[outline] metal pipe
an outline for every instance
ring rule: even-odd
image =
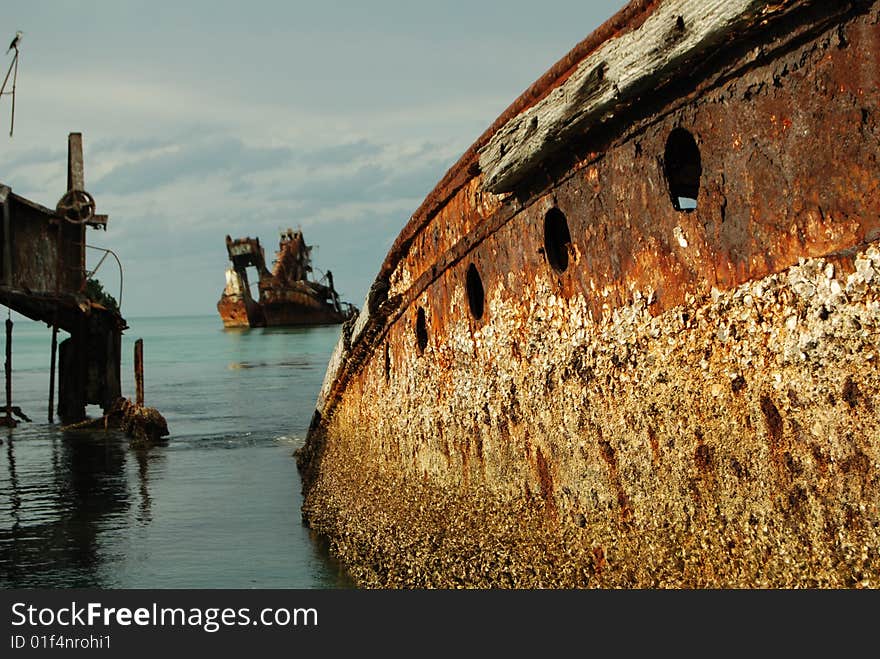
[[[121,313],[122,305],[123,281],[123,270],[121,262],[118,256],[112,250],[87,244],[84,246],[87,248],[103,251],[104,255],[100,260],[98,264],[87,276],[92,278],[106,258],[108,254],[113,256],[117,263],[119,271],[120,287],[117,302]]]

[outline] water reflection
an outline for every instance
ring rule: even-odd
[[[13,531],[20,527],[20,519],[21,497],[18,485],[18,480],[15,463],[12,434],[10,430],[6,441],[7,447],[8,469],[10,481],[10,515],[13,520]]]
[[[168,445],[137,449],[117,431],[62,432],[57,425],[44,423],[19,424],[0,447],[0,587],[197,588],[310,588],[351,586],[340,569],[301,523],[301,484],[289,446],[278,439],[304,436],[339,329],[335,328],[228,333],[217,328],[218,318],[140,319],[138,329],[146,344],[147,400],[167,418],[172,435]],[[36,323],[18,331],[17,363],[24,366],[16,378],[17,402],[35,408],[45,406],[46,378],[45,331]],[[123,336],[125,353],[135,337]],[[230,363],[245,367],[228,369]]]
[[[130,491],[127,465],[128,441],[118,432],[51,432],[51,438],[29,436],[18,440],[10,434],[6,441],[6,464],[9,504],[9,525],[0,523],[0,582],[6,587],[105,587],[103,564],[114,559],[102,542],[102,534],[124,527],[134,499]],[[149,489],[149,449],[132,451],[137,461],[138,521],[148,524],[151,519],[151,501]]]
[[[176,439],[170,446],[136,447],[119,431],[64,432],[46,425],[7,437],[0,453],[0,588],[94,588],[353,587],[343,567],[330,556],[325,542],[300,523],[300,485],[287,444],[263,438],[228,438],[220,444],[207,438]]]
[[[138,467],[138,475],[140,502],[137,519],[140,524],[148,524],[152,519],[152,513],[151,509],[152,503],[148,487],[149,479],[150,447],[144,446],[138,446],[133,452],[137,461]]]

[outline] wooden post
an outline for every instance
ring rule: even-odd
[[[80,320],[73,329],[70,337],[59,343],[59,366],[58,379],[59,383],[58,400],[58,412],[62,422],[66,424],[77,422],[85,419],[88,354],[89,350],[85,322]]]
[[[53,325],[52,332],[50,370],[49,399],[48,410],[48,420],[50,423],[54,421],[54,401],[55,379],[56,364],[57,342],[57,336],[58,330],[57,325]]]
[[[68,173],[67,177],[68,191],[76,190],[84,191],[84,168],[82,132],[70,132],[68,138]],[[85,239],[85,224],[77,227],[80,250],[80,262],[82,269],[79,274],[79,285],[85,285],[86,254]]]
[[[144,405],[144,384],[143,361],[143,339],[136,339],[134,350],[134,368],[136,388],[136,403],[139,407]]]
[[[5,366],[6,388],[6,413],[7,419],[12,419],[12,391],[11,380],[12,372],[12,343],[11,345],[13,323],[9,317],[6,321],[6,357]]]
[[[83,153],[82,133],[76,132],[69,133],[68,144],[68,168],[67,187],[68,191],[73,190],[84,190],[84,176]]]

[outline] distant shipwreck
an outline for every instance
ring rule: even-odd
[[[231,266],[226,271],[226,285],[217,306],[225,327],[264,327],[339,324],[357,315],[358,309],[349,303],[341,301],[334,287],[332,273],[328,270],[321,281],[312,280],[311,247],[305,243],[301,231],[288,228],[281,236],[274,269],[270,273],[266,265],[264,251],[258,238],[233,239],[227,235],[226,244]],[[256,300],[252,297],[247,267],[254,267],[258,277],[258,296]]]
[[[385,587],[880,587],[880,1],[736,0],[633,0],[544,74],[465,152],[411,217],[381,265],[367,304],[331,359],[306,444],[297,454],[304,484],[304,519],[325,537],[360,585]]]

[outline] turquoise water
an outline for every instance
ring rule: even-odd
[[[298,329],[223,330],[219,316],[130,319],[123,337],[122,395],[134,399],[133,348],[136,338],[144,339],[145,403],[164,414],[171,432],[166,445],[136,450],[119,431],[66,432],[47,420],[51,331],[44,325],[13,315],[13,400],[33,421],[0,433],[0,587],[197,588],[348,588],[351,583],[301,521],[301,484],[292,453],[303,441],[330,354],[339,335],[339,326]],[[101,408],[89,406],[88,416],[101,416]]]

